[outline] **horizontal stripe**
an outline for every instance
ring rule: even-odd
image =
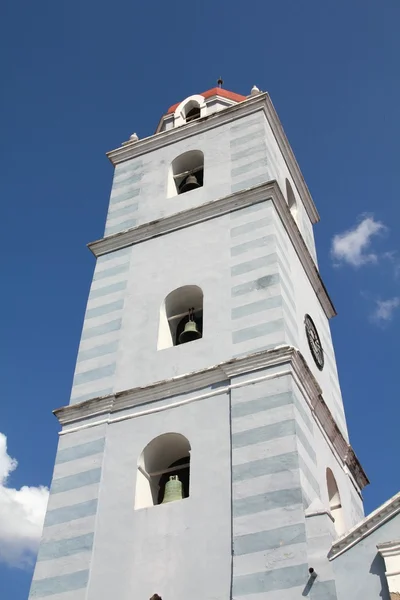
[[[236,576],[251,574],[273,569],[277,569],[283,567],[285,568],[302,564],[307,560],[307,549],[306,544],[295,544],[285,546],[281,548],[279,547],[268,553],[262,552],[245,555],[241,555],[233,558],[233,566],[235,578]],[[275,600],[283,600],[281,597],[274,595]],[[294,600],[294,598],[298,599],[299,595],[294,595],[289,597]],[[283,599],[287,600],[286,594]],[[271,598],[268,594],[268,600]]]
[[[124,221],[118,224],[114,225],[107,225],[106,230],[105,228],[106,235],[112,235],[115,233],[128,229],[135,227],[137,223],[137,219],[136,218],[132,218]]]
[[[296,423],[292,418],[287,420],[267,425],[232,434],[232,447],[235,448],[255,444],[273,439],[284,437],[295,434],[296,432]]]
[[[122,282],[117,282],[111,285],[91,290],[89,298],[93,299],[107,295],[112,294],[116,292],[125,290],[127,286],[127,281],[120,281]]]
[[[317,464],[317,457],[316,453],[311,445],[308,440],[305,433],[304,433],[299,424],[300,423],[297,423],[296,428],[296,434],[300,442],[315,465]]]
[[[48,527],[60,524],[95,515],[97,510],[97,499],[93,499],[88,501],[68,506],[47,511],[45,519],[44,527]]]
[[[55,464],[60,464],[103,452],[105,444],[105,437],[85,443],[59,450],[57,454]]]
[[[270,174],[266,171],[259,175],[249,179],[242,181],[238,182],[237,184],[231,185],[231,192],[234,193],[238,191],[251,188],[256,186],[260,184],[271,180]]]
[[[111,376],[115,373],[116,367],[115,361],[114,363],[90,370],[75,374],[73,384],[74,387],[93,381]]]
[[[299,457],[296,451],[287,453],[248,462],[232,466],[232,476],[233,482],[247,480],[256,477],[278,473],[284,471],[299,469]]]
[[[264,218],[253,221],[231,228],[230,234],[232,238],[242,235],[273,224],[272,214]]]
[[[284,329],[284,322],[282,318],[277,320],[268,322],[269,323],[262,323],[249,327],[232,332],[232,340],[234,344],[239,343],[267,335]]]
[[[233,505],[233,516],[238,517],[270,510],[277,508],[287,508],[298,504],[302,504],[302,490],[299,488],[293,488],[291,489],[284,489],[251,496],[245,498],[234,500]]]
[[[245,143],[254,141],[256,139],[265,137],[264,129],[260,129],[258,130],[243,136],[232,139],[231,139],[230,143],[230,147],[233,148],[245,144]]]
[[[295,524],[250,534],[234,537],[233,543],[235,555],[248,554],[265,550],[270,550],[290,544],[302,543],[306,541],[305,526],[303,523]]]
[[[144,166],[144,163],[142,157],[137,159],[132,159],[125,162],[119,164],[115,167],[114,178],[122,176],[123,174],[135,172]]]
[[[313,433],[313,424],[311,420],[308,416],[304,407],[303,406],[302,402],[298,399],[297,395],[294,393],[292,397],[296,409],[301,417],[302,420],[311,433]],[[310,410],[307,406],[307,413]]]
[[[299,465],[300,469],[312,488],[317,494],[319,498],[320,496],[320,488],[318,483],[316,479],[313,475],[302,457],[299,455],[298,460],[299,458]]]
[[[252,281],[248,282],[232,287],[231,292],[231,297],[237,297],[249,293],[253,291],[266,289],[271,286],[278,284],[280,280],[280,274],[271,274]]]
[[[89,328],[84,329],[81,338],[83,340],[98,336],[103,335],[110,332],[119,330],[121,327],[122,320],[123,319],[119,318],[97,326]]]
[[[138,208],[138,202],[135,202],[123,207],[115,209],[112,205],[108,213],[108,221],[109,221],[115,218],[119,218],[126,215],[129,215],[136,212]]]
[[[89,570],[82,570],[75,573],[33,581],[30,592],[30,598],[38,598],[80,589],[86,587],[89,576]]]
[[[118,348],[118,341],[114,341],[107,344],[96,346],[87,350],[80,351],[77,358],[77,362],[84,361],[103,356],[109,354],[115,353]]]
[[[113,187],[113,192],[110,198],[110,205],[114,205],[128,200],[133,199],[139,196],[141,192],[141,188],[139,187],[134,188],[123,193],[117,191],[125,186],[130,184],[128,183],[134,183],[126,180],[119,182],[114,182]]]
[[[132,247],[126,247],[112,252],[108,252],[108,253],[100,256],[97,260],[97,264],[102,264],[111,260],[122,258],[123,256],[127,256],[129,260],[132,251]]]
[[[93,276],[93,281],[96,281],[113,276],[127,272],[129,269],[129,262],[126,262],[126,263],[108,268],[100,271],[95,271],[94,278]]]
[[[265,236],[231,247],[231,256],[235,257],[246,252],[250,250],[256,249],[267,246],[270,244],[273,245],[275,241],[275,237],[273,234]],[[273,250],[275,248],[270,248]]]
[[[293,402],[293,394],[290,392],[283,392],[283,393],[266,396],[247,401],[232,403],[231,415],[233,419],[256,413],[292,404]]]
[[[300,586],[304,587],[305,582],[308,577],[308,564],[303,564],[298,566],[284,567],[279,569],[265,570],[261,572],[252,574],[234,577],[233,584],[233,597],[254,594],[264,594],[271,591],[287,589],[294,587]],[[262,600],[268,600],[263,595]]]
[[[232,309],[231,314],[232,319],[236,319],[241,318],[264,311],[282,306],[282,296],[274,296],[269,298],[265,298],[257,301],[240,306]]]
[[[262,122],[261,124],[260,118],[256,117],[254,118],[243,118],[241,119],[235,124],[230,127],[230,131],[232,132],[237,131],[241,131],[255,125],[261,126],[262,128]]]
[[[74,389],[71,398],[70,403],[73,404],[79,403],[92,398],[99,397],[107,396],[113,392],[113,387],[97,390],[95,389],[91,392],[84,394],[78,396],[74,395],[78,390]]]
[[[308,587],[312,590],[311,596],[312,600],[337,600],[336,584],[334,580],[324,581],[320,581],[316,580],[313,584]],[[381,596],[381,594],[378,595]]]
[[[252,161],[248,163],[231,169],[231,177],[233,178],[249,172],[257,168],[264,167],[268,167],[268,161],[266,157],[262,157]]]
[[[243,150],[237,152],[231,153],[231,164],[235,163],[235,162],[244,158],[251,157],[258,153],[266,152],[266,145],[264,142],[260,142],[255,145],[248,147]]]
[[[119,300],[90,309],[87,310],[85,316],[85,320],[88,319],[104,315],[122,309],[124,304],[124,299],[119,299]]]
[[[56,559],[63,557],[70,556],[83,552],[88,552],[92,550],[94,533],[87,534],[57,541],[45,542],[41,542],[37,560],[42,561]]]
[[[234,276],[240,275],[254,270],[264,268],[268,266],[273,264],[278,263],[278,256],[275,252],[268,255],[261,257],[256,258],[252,260],[241,263],[232,267],[231,270],[231,275]]]
[[[53,480],[51,487],[51,494],[55,494],[63,492],[81,487],[95,483],[99,483],[101,475],[101,468],[96,468],[73,475],[68,476],[59,478]]]
[[[270,206],[270,201],[263,201],[251,205],[244,208],[240,208],[237,210],[233,210],[230,214],[230,220],[237,220],[245,217],[249,214],[263,210],[269,210]]]

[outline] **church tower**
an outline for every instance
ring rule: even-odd
[[[164,600],[252,600],[337,599],[335,575],[327,554],[334,540],[363,518],[361,491],[368,481],[349,443],[329,323],[336,313],[319,273],[313,235],[318,213],[268,94],[254,87],[248,97],[217,88],[190,97],[171,107],[161,119],[155,134],[140,141],[135,135],[107,155],[115,170],[104,236],[88,245],[97,260],[86,310],[69,405],[54,411],[62,426],[47,512],[30,597],[54,600],[147,600],[160,597]]]

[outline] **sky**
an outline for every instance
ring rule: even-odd
[[[315,229],[320,271],[338,313],[331,325],[352,444],[371,482],[363,494],[367,514],[400,490],[398,443],[400,408],[397,379],[400,329],[400,206],[398,193],[400,58],[399,0],[287,0],[209,1],[173,4],[160,1],[96,0],[57,2],[46,0],[3,0],[0,21],[1,69],[0,126],[2,233],[0,240],[1,297],[0,524],[0,597],[5,600],[27,600],[56,451],[58,424],[51,410],[67,404],[94,261],[85,244],[102,236],[112,178],[112,166],[104,155],[135,132],[142,138],[153,134],[160,118],[170,105],[215,86],[220,75],[226,89],[247,95],[254,84],[270,94],[322,219]]]

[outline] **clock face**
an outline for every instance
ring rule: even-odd
[[[324,366],[324,355],[322,346],[317,330],[313,321],[309,315],[305,315],[305,326],[306,334],[311,353],[316,364],[319,369],[322,370]]]

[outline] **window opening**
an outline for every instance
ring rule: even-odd
[[[194,150],[176,157],[172,163],[170,173],[170,179],[168,185],[168,198],[177,194],[182,194],[198,188],[202,187],[204,183],[204,155],[202,151]]]
[[[200,106],[196,106],[187,112],[186,117],[186,123],[188,123],[192,121],[200,118]]]
[[[158,342],[157,346],[158,350],[181,344],[186,343],[200,339],[203,335],[203,293],[200,287],[193,285],[181,287],[168,294],[163,303],[160,310],[160,316]]]
[[[331,469],[327,468],[326,474],[328,494],[330,511],[333,518],[336,531],[339,536],[345,532],[345,527],[343,509],[341,502],[340,494],[338,488],[334,475]]]

